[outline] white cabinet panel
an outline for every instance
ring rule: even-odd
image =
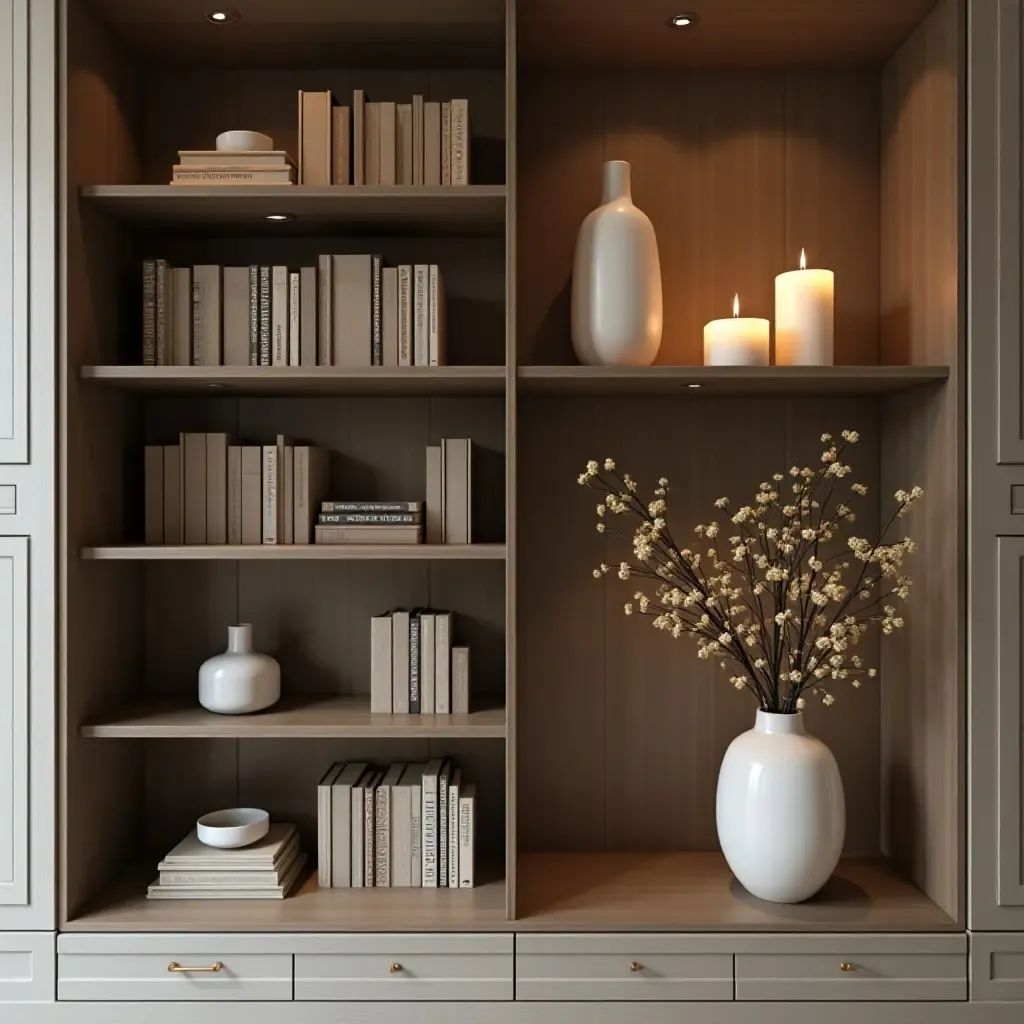
[[[11,1002],[53,1002],[55,995],[55,934],[48,932],[20,932],[0,933],[0,1004]],[[0,1020],[4,1019],[4,1013],[0,1012]]]
[[[1024,1003],[1024,935],[1014,934],[974,933],[970,940],[971,1000],[1003,1002],[1014,1001]]]

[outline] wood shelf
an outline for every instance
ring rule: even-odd
[[[63,926],[64,931],[151,932],[340,932],[351,931],[400,932],[496,931],[512,927],[506,919],[505,884],[500,871],[483,874],[483,883],[472,889],[321,889],[317,884],[315,865],[307,862],[306,875],[298,889],[284,900],[146,900],[146,888],[157,875],[155,866],[127,872],[81,914]],[[315,849],[309,858],[315,861]]]
[[[87,560],[252,560],[256,561],[335,560],[400,560],[425,561],[502,560],[506,559],[506,547],[502,544],[448,545],[442,544],[390,545],[164,545],[121,544],[82,548],[81,557]]]
[[[723,856],[718,851],[658,854],[521,853],[517,860],[518,930],[611,931],[617,930],[827,932],[835,931],[918,932],[958,930],[958,924],[884,860],[852,858],[842,860],[829,884],[811,901],[793,905],[771,904],[752,897],[735,881]]]
[[[378,234],[464,236],[502,235],[505,225],[505,185],[441,186],[247,186],[95,185],[80,188],[81,200],[128,225],[190,231],[272,235]],[[271,214],[288,214],[293,219],[274,223],[265,219]]]
[[[636,367],[522,366],[518,370],[519,390],[525,393],[615,395],[678,394],[682,391],[701,397],[722,395],[783,396],[883,395],[947,381],[950,368],[943,366],[743,367],[668,366]]]
[[[506,715],[504,707],[484,706],[469,714],[447,715],[407,715],[371,714],[366,698],[318,696],[285,698],[271,709],[260,713],[238,716],[214,714],[197,705],[194,700],[152,700],[114,712],[82,727],[80,733],[83,737],[116,739],[139,738],[181,739],[226,738],[240,739],[273,738],[448,739],[501,738],[505,736]]]
[[[233,395],[388,396],[501,394],[505,391],[506,369],[502,366],[384,367],[357,369],[335,367],[260,367],[238,366],[205,367],[141,366],[84,366],[81,371],[81,378],[125,390],[159,394],[197,393],[222,390]]]

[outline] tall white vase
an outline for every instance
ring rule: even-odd
[[[662,287],[657,241],[651,220],[632,203],[629,162],[611,160],[604,165],[602,204],[587,217],[580,229],[576,245],[572,289],[571,327],[573,346],[577,357],[583,365],[649,366],[655,359],[661,342],[663,320]]]
[[[758,710],[755,728],[738,736],[728,748],[720,770],[717,794],[717,827],[721,848],[734,875],[749,892],[764,900],[781,903],[798,903],[811,897],[827,882],[840,858],[845,834],[845,803],[841,777],[835,759],[826,745],[806,732],[802,714],[773,714]]]
[[[226,651],[207,660],[201,667],[199,673],[199,703],[207,709],[220,714],[244,714],[262,710],[275,704],[280,699],[280,668],[276,660],[268,655],[255,652],[253,648],[251,624],[229,626],[229,639]]]

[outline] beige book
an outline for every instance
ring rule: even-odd
[[[424,110],[424,186],[436,186],[441,184],[441,104],[437,102],[425,102]]]
[[[157,445],[146,445],[144,455],[145,525],[145,544],[150,545],[160,545],[164,543],[164,516],[165,512],[164,493],[164,447]]]
[[[468,714],[470,705],[470,649],[466,647],[453,647],[451,653],[451,714]]]
[[[184,544],[189,545],[204,545],[207,541],[206,525],[207,513],[206,435],[202,433],[182,433],[180,437],[181,453],[181,490],[184,508],[183,523]]]
[[[364,769],[350,788],[349,801],[350,808],[349,821],[346,833],[349,837],[348,852],[349,877],[351,887],[356,888],[365,886],[364,869],[364,848],[366,784],[371,781],[376,772],[364,764],[359,766]],[[334,848],[337,852],[339,835],[336,830]],[[336,880],[335,886],[344,885]],[[337,831],[337,814],[334,825]],[[339,807],[335,803],[335,812]],[[335,876],[337,880],[337,870]]]
[[[398,366],[413,366],[413,269],[411,265],[399,265],[398,270]]]
[[[271,274],[271,366],[288,366],[289,284],[289,276],[287,266],[272,266]]]
[[[412,104],[413,124],[413,153],[412,157],[413,169],[413,185],[424,185],[424,99],[422,95],[414,95]]]
[[[249,365],[250,301],[249,267],[223,267],[223,349],[224,365],[235,366]]]
[[[413,364],[417,366],[429,366],[429,265],[415,265],[413,269]]]
[[[302,185],[327,186],[331,184],[332,147],[331,142],[333,97],[330,92],[313,92],[299,91],[299,180]]]
[[[396,104],[392,102],[382,102],[378,104],[379,134],[379,185],[395,185],[397,181],[397,143]]]
[[[242,541],[242,447],[238,445],[229,445],[227,452],[227,544],[232,545],[240,545]]]
[[[370,643],[370,712],[376,714],[392,714],[392,661],[393,657],[392,642],[392,620],[390,614],[371,618]]]
[[[326,449],[309,446],[296,446],[294,458],[294,544],[313,544],[314,536],[313,531],[321,502],[327,492],[329,481],[329,453]]]
[[[242,544],[255,545],[262,544],[262,450],[260,446],[242,446],[241,464]]]
[[[375,855],[376,833],[375,821],[376,815],[376,792],[384,777],[383,771],[378,771],[365,785],[364,811],[365,815],[364,834],[364,886],[369,887],[375,886]]]
[[[317,788],[317,844],[318,886],[329,889],[332,885],[332,786],[345,767],[342,763],[335,763],[321,779]]]
[[[412,789],[412,777],[409,772],[414,766],[405,766],[399,783],[392,788],[390,812],[390,861],[389,870],[391,887],[411,887],[412,833],[412,815],[411,811]]]
[[[396,110],[396,177],[398,185],[412,185],[413,170],[412,161],[413,144],[412,133],[412,103],[398,104]]]
[[[464,186],[470,184],[470,132],[468,100],[462,99],[452,99],[451,104],[451,182],[453,186]]]
[[[445,365],[447,360],[446,343],[447,326],[446,315],[446,299],[443,276],[437,264],[431,264],[429,268],[428,299],[428,365],[433,366]]]
[[[449,888],[459,888],[459,872],[458,868],[459,854],[459,799],[462,775],[461,768],[455,768],[449,781],[448,790],[447,835],[448,845],[446,866],[448,871],[447,884]]]
[[[365,184],[371,186],[380,185],[380,110],[381,104],[376,102],[366,102],[364,117],[365,125]]]
[[[248,888],[228,887],[191,887],[181,886],[167,887],[155,883],[149,886],[147,893],[147,899],[181,899],[188,900],[195,899],[210,900],[221,899],[236,900],[240,899],[251,900],[282,899],[286,897],[298,879],[305,865],[307,858],[305,853],[299,853],[284,872],[278,885],[272,886]]]
[[[426,544],[439,544],[445,542],[444,525],[444,467],[442,446],[428,446],[426,450]]]
[[[332,887],[347,888],[353,884],[352,837],[352,803],[354,788],[367,770],[367,763],[357,762],[346,765],[333,781],[331,788],[331,859]]]
[[[333,340],[333,264],[331,255],[320,255],[318,259],[317,278],[318,318],[317,349],[317,365],[330,366],[333,362],[332,352]]]
[[[288,279],[288,366],[300,366],[300,273],[296,272],[289,272]]]
[[[381,299],[382,365],[394,367],[399,366],[398,357],[398,267],[383,267],[382,272]]]
[[[376,791],[375,824],[375,843],[374,858],[376,887],[392,887],[391,869],[392,812],[394,804],[394,793],[406,768],[406,764],[399,762],[389,766]]]
[[[174,166],[172,172],[171,186],[212,186],[267,185],[290,186],[294,184],[295,172],[291,167],[274,168],[254,167],[225,167],[201,169]]]
[[[193,365],[206,366],[222,366],[221,327],[221,294],[222,290],[221,269],[220,265],[195,265],[192,272],[192,309]]]
[[[300,292],[299,305],[299,356],[298,365],[307,368],[317,366],[317,335],[318,321],[317,298],[318,288],[317,267],[302,267],[299,273],[299,288]]]
[[[280,478],[280,490],[279,499],[281,511],[282,527],[281,542],[285,544],[294,544],[294,447],[290,445],[285,445],[281,453],[282,457],[280,464],[283,471]]]
[[[372,331],[372,255],[333,255],[333,301],[335,309],[334,326],[333,362],[335,366],[369,367],[371,363]]]
[[[441,184],[447,186],[452,185],[451,172],[451,103],[445,101],[442,105],[441,120]]]
[[[351,108],[347,106],[334,106],[333,112],[332,165],[332,184],[337,185],[351,185]]]
[[[280,535],[278,513],[279,499],[279,475],[278,448],[276,444],[262,446],[262,544],[279,544]]]
[[[228,475],[227,467],[229,440],[227,433],[206,433],[206,543],[221,545],[228,543],[227,537]]]
[[[353,116],[352,129],[353,156],[352,175],[352,184],[359,186],[366,184],[365,169],[365,154],[366,150],[365,141],[365,109],[366,105],[365,92],[357,88],[353,93],[352,112]]]
[[[473,888],[475,884],[475,784],[467,783],[460,786],[458,806],[459,868],[459,888]]]
[[[443,439],[442,444],[443,451],[445,487],[444,508],[445,523],[444,528],[445,542],[449,544],[470,544],[469,511],[469,484],[470,439]]]
[[[356,545],[360,544],[381,545],[413,545],[423,543],[423,531],[421,526],[389,526],[367,525],[345,526],[317,525],[315,529],[315,543],[320,544]]]
[[[452,709],[451,692],[451,661],[453,622],[453,615],[449,612],[435,614],[435,714],[450,714]]]
[[[412,846],[410,872],[410,883],[412,887],[419,888],[422,884],[422,780],[427,767],[426,763],[411,764],[403,778],[408,780],[410,790]]]
[[[179,545],[183,543],[183,507],[181,485],[181,445],[164,446],[164,484],[163,488],[164,502],[164,544]]]
[[[266,836],[247,847],[235,849],[224,849],[207,846],[200,841],[194,828],[158,863],[158,870],[265,870],[279,867],[289,855],[292,848],[298,842],[297,827],[294,823],[271,822]]]
[[[178,166],[205,169],[212,166],[219,167],[245,166],[251,168],[278,168],[294,166],[292,159],[286,151],[260,150],[252,150],[237,152],[215,150],[213,151],[179,151]]]
[[[191,366],[192,355],[192,268],[173,268],[172,277],[172,350],[173,366]]]
[[[392,714],[408,714],[410,707],[409,693],[410,675],[410,655],[409,646],[411,613],[404,610],[396,610],[391,614],[392,629]]]
[[[436,613],[424,612],[420,616],[420,649],[419,660],[420,702],[421,714],[434,714],[436,705]]]

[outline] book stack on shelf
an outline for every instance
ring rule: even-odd
[[[363,90],[354,90],[351,106],[338,106],[331,92],[299,91],[299,183],[312,186],[345,185],[463,186],[470,184],[470,128],[468,99],[455,99],[443,102],[425,101],[423,95],[414,95],[409,103],[371,102]]]
[[[447,325],[445,277],[436,263],[386,267],[378,254],[319,255],[316,267],[200,265],[174,268],[164,259],[144,259],[142,277],[142,364],[149,366],[342,366],[356,368],[376,366],[436,366],[445,364]]]
[[[158,866],[159,876],[148,888],[147,899],[247,899],[252,900],[285,898],[298,879],[307,859],[301,850],[298,832],[294,824],[273,823],[265,837],[252,845],[239,849],[221,849],[202,844],[194,830],[171,850]]]
[[[453,647],[453,613],[418,609],[411,611],[399,609],[371,618],[371,678],[370,713],[401,714],[467,714],[470,708],[469,647]]]
[[[312,544],[315,513],[329,484],[329,452],[311,445],[294,445],[281,434],[272,445],[238,445],[227,433],[181,433],[178,445],[148,445],[145,449],[145,544],[202,545]]]
[[[399,763],[381,767],[362,762],[333,765],[318,784],[318,882],[321,887],[345,888],[374,887],[472,888],[475,884],[475,786],[462,780],[462,772],[451,759],[438,758],[426,763],[413,764]]]
[[[179,151],[179,161],[173,168],[171,184],[180,186],[199,185],[294,185],[296,178],[296,167],[286,152],[271,150],[247,151]]]
[[[350,502],[329,500],[322,502],[315,529],[315,543],[329,545],[360,544],[422,544],[424,540],[424,515],[422,502]]]

